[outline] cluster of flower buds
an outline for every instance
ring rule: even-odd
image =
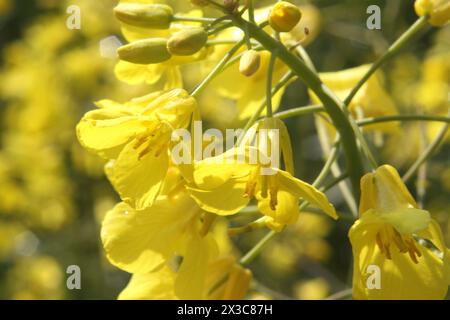
[[[170,59],[172,55],[179,56],[193,55],[202,49],[208,41],[208,35],[204,28],[200,27],[188,27],[173,34],[168,38],[153,38],[138,40],[123,46],[118,49],[118,54],[121,60],[137,64],[154,64],[163,62]],[[174,18],[172,7],[162,4],[122,3],[117,6],[114,10],[115,15],[120,22],[135,27],[141,27],[153,29],[168,29]],[[204,3],[205,2],[195,0],[196,4]]]
[[[280,1],[275,4],[269,12],[268,21],[272,29],[278,32],[290,32],[300,21],[302,15],[299,8],[291,3],[283,1]],[[252,76],[259,70],[261,63],[261,58],[260,53],[252,49],[250,49],[241,55],[239,70],[241,74],[248,77]]]

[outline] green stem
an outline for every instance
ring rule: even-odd
[[[355,121],[358,126],[366,126],[380,123],[389,122],[403,122],[418,121],[439,122],[450,123],[450,117],[433,115],[409,114],[400,114],[398,115],[394,115],[375,117],[370,117],[361,119]],[[300,107],[292,108],[288,110],[280,112],[274,114],[274,117],[281,119],[289,118],[306,115],[311,113],[322,112],[326,109],[321,105],[311,105]]]
[[[317,74],[317,71],[315,66],[311,58],[307,52],[301,44],[300,44],[296,46],[296,49],[301,58],[304,60],[306,65],[313,71]]]
[[[378,164],[365,138],[364,137],[363,133],[356,123],[356,122],[349,114],[349,121],[361,146],[361,148],[369,162],[370,165],[372,169],[376,169],[378,166]]]
[[[230,44],[234,45],[240,42],[240,40],[230,39],[216,39],[212,40],[208,40],[208,43],[207,41],[206,46],[221,45],[230,45]],[[257,44],[255,43],[254,43],[255,45]]]
[[[336,141],[333,146],[329,154],[328,158],[323,167],[321,171],[315,180],[312,185],[316,187],[319,185],[321,185],[330,172],[332,164],[336,161],[339,153],[340,141],[339,136],[336,136]]]
[[[339,183],[343,181],[349,177],[347,173],[343,173],[345,174],[342,174],[327,184],[322,188],[319,188],[319,190],[324,192],[330,189]]]
[[[276,236],[278,232],[271,230],[246,254],[240,259],[240,264],[243,265],[247,265],[253,261],[255,259],[265,246],[268,243]]]
[[[201,83],[195,89],[191,94],[191,96],[196,97],[223,69],[223,68],[231,58],[240,48],[245,42],[245,38],[244,40],[239,41],[235,46],[229,50],[222,59]]]
[[[273,115],[272,100],[272,86],[273,72],[276,59],[277,55],[277,51],[275,51],[271,53],[268,69],[266,89],[266,101],[267,117],[272,117]]]
[[[348,107],[354,97],[368,79],[372,76],[375,71],[401,51],[410,41],[419,32],[427,25],[427,17],[424,16],[420,18],[405,32],[393,43],[383,56],[378,59],[371,67],[368,71],[353,89],[347,97],[344,102],[345,106]]]
[[[412,178],[417,171],[420,167],[428,158],[432,156],[439,146],[442,141],[445,137],[450,125],[449,123],[446,123],[440,130],[438,134],[432,142],[425,150],[421,155],[413,164],[405,174],[402,178],[404,182],[406,182],[411,178]]]
[[[243,129],[243,133],[239,138],[237,142],[238,146],[239,145],[247,130],[257,121],[265,107],[266,107],[266,100],[264,100],[261,104],[258,109],[247,122]],[[288,71],[272,89],[272,96],[276,93],[289,83],[290,80],[294,77],[294,73],[292,71]]]
[[[344,107],[344,112],[348,119],[353,129],[362,149],[372,168],[376,168],[378,166],[374,156],[363,134],[360,129],[355,123],[354,119],[352,117]],[[296,50],[307,66],[319,77],[316,69],[309,55],[305,49],[300,45],[296,46]]]
[[[355,199],[359,199],[359,182],[364,172],[363,164],[357,146],[354,131],[347,117],[343,111],[343,105],[329,88],[323,84],[319,77],[311,70],[307,66],[300,58],[293,54],[280,42],[273,38],[257,26],[244,20],[241,17],[233,16],[233,20],[237,26],[243,30],[247,28],[251,36],[260,43],[268,50],[272,52],[277,51],[277,56],[288,66],[295,72],[298,77],[302,79],[321,101],[332,120],[342,139],[342,144],[347,162],[347,169],[351,178]]]
[[[199,17],[185,16],[179,16],[175,15],[172,19],[173,21],[192,22],[211,23],[216,21],[218,19],[214,18]]]
[[[320,112],[324,112],[325,108],[321,105],[309,105],[311,106],[306,106],[295,108],[289,109],[285,111],[279,112],[274,114],[274,117],[281,119],[283,119],[300,116],[307,115],[313,113]]]
[[[262,217],[245,225],[240,227],[230,228],[228,230],[228,235],[230,236],[234,236],[240,234],[249,232],[262,228],[266,226],[265,221],[265,217]],[[254,214],[255,213],[259,211],[259,210],[257,206],[256,205],[253,209]]]
[[[253,23],[255,23],[254,9],[254,5],[253,0],[247,0],[248,13],[249,17],[249,21]]]
[[[221,24],[213,29],[208,29],[208,35],[212,35],[220,32],[226,29],[234,26],[232,22],[228,22]]]
[[[360,126],[365,126],[380,123],[388,122],[392,122],[399,121],[397,122],[412,121],[428,121],[443,122],[450,123],[450,117],[439,116],[429,115],[417,115],[411,114],[413,115],[400,115],[384,116],[368,118],[360,119],[355,122]]]

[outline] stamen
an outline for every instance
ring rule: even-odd
[[[405,243],[400,233],[395,229],[393,229],[394,232],[393,239],[395,243],[400,251],[400,252],[405,253],[408,251],[407,245]]]
[[[418,263],[416,256],[419,257],[423,256],[422,255],[418,247],[416,246],[415,241],[414,239],[409,239],[408,242],[408,250],[409,254],[415,256],[413,257],[415,258],[411,257],[414,262],[417,263]]]
[[[390,260],[392,260],[392,258],[389,247],[390,247],[388,243],[387,245],[384,246],[385,250],[386,258]]]
[[[258,176],[257,169],[255,169],[251,171],[249,178],[246,184],[246,188],[243,197],[253,198],[255,196],[257,183]]]
[[[147,145],[144,149],[139,152],[138,156],[138,160],[142,160],[140,159],[144,157],[144,156],[150,152],[151,152],[152,148],[151,149],[150,145],[151,144]]]
[[[133,146],[133,147],[135,150],[137,149],[148,140],[149,136],[147,135],[142,134],[142,135],[136,137],[136,140]]]
[[[414,249],[413,251],[411,248],[408,248],[408,252],[411,259],[415,264],[418,264],[418,261],[415,255]]]
[[[277,175],[273,175],[268,177],[269,183],[270,204],[270,208],[275,211],[278,203],[277,194],[278,194]]]
[[[383,255],[384,253],[384,246],[382,241],[381,238],[380,232],[377,232],[376,237],[376,243],[379,248],[379,250],[380,250]]]
[[[381,254],[385,255],[387,259],[392,260],[391,249],[390,245],[393,241],[400,252],[404,254],[408,253],[412,261],[416,264],[418,263],[418,257],[422,256],[421,252],[417,246],[414,239],[409,235],[403,235],[398,232],[394,227],[388,225],[384,225],[377,233],[375,237],[376,243],[381,253]]]
[[[255,194],[255,191],[257,183],[252,179],[250,179],[246,184],[246,188],[243,197],[253,198]]]
[[[262,175],[261,178],[261,194],[262,198],[267,198],[268,194],[268,180],[266,175]]]

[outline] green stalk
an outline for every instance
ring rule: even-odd
[[[274,117],[281,119],[283,119],[305,115],[318,112],[324,112],[325,108],[321,105],[309,105],[311,106],[307,106],[289,109],[285,111],[279,112],[274,114]]]
[[[265,246],[268,243],[276,236],[278,232],[271,230],[246,254],[240,259],[240,264],[243,265],[247,265],[253,261],[255,259]]]
[[[247,0],[248,13],[249,17],[249,21],[253,23],[255,23],[254,9],[254,5],[253,0]]]
[[[264,100],[264,102],[260,105],[258,109],[247,122],[243,129],[243,133],[238,139],[237,144],[239,145],[243,138],[245,133],[258,119],[263,110],[266,106],[266,100]],[[293,72],[292,71],[288,71],[272,89],[272,96],[276,93],[289,83],[289,82],[294,76]]]
[[[355,199],[359,199],[359,183],[364,171],[362,160],[358,150],[354,131],[348,119],[343,110],[344,105],[338,99],[328,87],[324,85],[318,76],[311,70],[306,65],[302,60],[292,53],[280,42],[273,38],[257,26],[237,16],[233,16],[232,18],[236,25],[243,30],[247,30],[252,37],[263,45],[268,50],[272,52],[277,51],[277,55],[298,77],[302,79],[321,101],[323,105],[333,122],[342,139],[342,144],[346,158],[347,164],[347,169],[351,178]]]
[[[344,102],[345,106],[348,107],[354,97],[367,80],[384,64],[392,58],[401,51],[410,40],[414,38],[417,33],[424,29],[427,24],[427,17],[423,16],[416,21],[412,26],[395,41],[386,52],[386,53],[375,62],[368,71],[353,89],[347,97]]]
[[[272,100],[272,87],[273,71],[277,55],[276,51],[275,51],[271,53],[268,69],[266,89],[266,103],[267,117],[272,117],[273,115]]]
[[[409,114],[397,114],[399,115],[394,115],[374,117],[370,117],[356,120],[356,124],[359,126],[366,126],[380,123],[389,122],[407,122],[416,121],[439,122],[450,123],[450,117],[433,115]],[[274,117],[281,119],[289,118],[306,115],[312,113],[325,111],[325,108],[321,105],[312,105],[306,106],[293,108],[280,112],[274,114]]]
[[[368,118],[360,119],[355,122],[360,126],[365,126],[380,123],[389,122],[393,122],[398,121],[396,122],[413,121],[430,121],[450,123],[450,117],[439,116],[429,115],[416,115],[413,114],[409,115],[400,115],[384,116]]]
[[[323,167],[321,171],[315,180],[312,185],[316,187],[322,184],[329,173],[330,173],[332,164],[337,160],[339,152],[340,146],[340,139],[337,135],[336,140],[329,154],[328,158]]]
[[[214,22],[218,19],[214,18],[200,17],[182,16],[180,16],[175,15],[172,19],[173,21],[192,22],[209,23]]]
[[[244,40],[239,41],[236,45],[232,47],[222,59],[208,75],[194,90],[191,94],[191,96],[195,97],[221,72],[226,64],[245,42],[245,38]]]
[[[450,124],[448,123],[441,128],[438,134],[432,142],[421,155],[413,164],[405,174],[402,178],[404,182],[407,182],[410,178],[414,176],[414,175],[423,163],[425,163],[428,159],[428,158],[432,156],[439,146],[442,141],[445,137],[449,128]]]

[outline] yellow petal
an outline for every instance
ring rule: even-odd
[[[409,192],[395,168],[389,165],[382,165],[373,173],[366,174],[361,181],[361,199],[359,211],[360,215],[370,209],[375,209],[379,211],[395,211],[399,208],[405,208],[418,207],[414,199]]]
[[[165,74],[166,76],[165,87],[163,88],[169,90],[167,89],[182,88],[183,86],[183,80],[180,68],[178,66],[174,66],[172,67],[168,67]]]
[[[135,149],[133,140],[124,147],[114,164],[112,171],[110,175],[112,184],[120,195],[122,200],[133,205],[138,210],[151,206],[159,193],[163,180],[167,172],[169,161],[167,150],[163,150],[156,156],[154,152],[150,152],[140,157],[141,148]]]
[[[117,152],[110,152],[113,150],[124,145],[137,134],[145,129],[136,116],[131,114],[123,108],[120,109],[116,108],[113,109],[105,108],[87,112],[77,126],[77,135],[78,139],[83,146],[95,152],[101,156],[107,158],[117,156]]]
[[[153,29],[134,26],[123,23],[121,23],[121,31],[125,38],[128,42],[132,42],[138,40],[149,38],[164,38],[169,36],[170,34],[169,30],[165,29]],[[135,2],[140,2],[138,1],[132,1]]]
[[[394,103],[383,87],[383,75],[381,71],[377,71],[361,88],[352,100],[349,109],[355,118],[370,117],[374,117],[386,115],[390,115],[398,113]],[[320,73],[321,80],[342,100],[346,98],[352,89],[368,70],[371,66],[366,64],[357,67],[334,72]],[[399,124],[394,123],[385,123],[368,126],[368,128],[390,131],[395,129]],[[314,103],[320,103],[320,100],[310,91],[311,97]]]
[[[424,210],[412,208],[403,208],[405,209],[400,209],[390,212],[383,213],[379,216],[384,222],[388,223],[394,227],[398,231],[402,234],[410,235],[418,232],[425,229],[429,224],[431,220],[429,212]]]
[[[387,259],[385,255],[381,253],[375,241],[375,236],[380,226],[380,216],[370,210],[359,220],[355,222],[349,233],[354,259],[353,292],[354,299],[441,299],[445,297],[448,286],[446,268],[443,261],[434,253],[416,243],[422,254],[418,259],[418,264],[414,263],[407,253],[402,253],[394,246],[391,247],[390,253],[392,259]],[[370,274],[369,266],[375,266],[379,268],[380,272],[380,289],[372,288],[367,284]]]
[[[248,197],[244,197],[246,186],[246,179],[230,179],[222,184],[217,188],[205,190],[190,186],[187,187],[192,197],[203,210],[220,215],[231,215],[236,213],[245,207],[250,201]]]
[[[239,300],[244,299],[249,287],[252,278],[252,274],[250,270],[242,268],[241,266],[235,264],[232,268],[230,272],[229,277],[225,285],[224,291],[221,299],[226,300]]]
[[[183,261],[179,270],[175,285],[175,294],[181,299],[203,299],[207,296],[206,283],[206,279],[208,263],[217,253],[214,240],[209,236],[202,238],[194,236],[188,245],[185,256],[183,257]]]
[[[146,65],[134,64],[129,62],[123,61],[119,61],[116,65],[115,70],[115,74],[118,79],[126,83],[133,85],[142,84],[140,83],[154,84],[158,82],[163,74],[166,68],[164,64],[158,64]]]
[[[116,266],[128,272],[137,273],[149,273],[164,263],[164,257],[162,253],[152,250],[156,236],[152,233],[161,228],[161,224],[155,226],[154,223],[157,218],[162,219],[157,215],[156,219],[152,214],[145,212],[137,212],[125,203],[120,203],[110,210],[106,215],[102,224],[101,237],[106,254],[110,262]]]
[[[136,211],[124,202],[116,205],[114,209],[107,213],[102,225],[101,237],[108,259],[116,266],[126,271],[134,273],[149,273],[178,253],[184,253],[184,243],[198,232],[198,222],[200,211],[193,200],[184,192],[172,197],[160,196],[151,208],[141,211]]]
[[[175,273],[166,266],[161,268],[161,269],[151,273],[141,274],[134,274],[125,289],[120,294],[118,298],[120,300],[173,300],[177,299],[174,292]]]
[[[325,194],[320,191],[311,185],[298,179],[294,177],[288,173],[280,170],[278,174],[280,183],[280,189],[282,188],[287,191],[297,196],[302,198],[307,201],[311,204],[316,206],[320,208],[327,214],[334,219],[338,218],[334,207],[328,200]]]
[[[258,207],[261,213],[272,218],[275,223],[283,224],[292,224],[296,222],[300,213],[298,203],[299,197],[285,190],[279,190],[277,194],[277,204],[275,210],[272,210],[270,206],[270,197],[262,198],[258,193]]]
[[[195,183],[200,189],[211,190],[219,187],[231,179],[238,179],[248,177],[253,167],[249,162],[248,155],[243,148],[233,148],[218,156],[210,158],[197,162],[194,167],[193,178]]]

